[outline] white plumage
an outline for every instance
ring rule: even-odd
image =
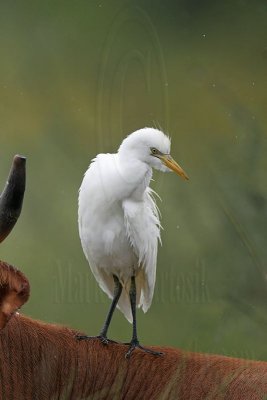
[[[153,191],[149,186],[152,176],[152,168],[164,171],[174,170],[185,178],[187,178],[184,172],[170,156],[170,139],[161,131],[151,128],[144,128],[133,133],[124,139],[116,154],[99,154],[91,163],[85,174],[79,193],[79,209],[78,213],[79,225],[79,232],[83,249],[92,271],[102,290],[111,298],[113,297],[114,285],[113,275],[117,276],[122,285],[122,292],[117,305],[128,321],[132,322],[132,312],[129,297],[131,277],[135,276],[136,286],[136,305],[146,312],[151,304],[155,285],[158,242],[160,241],[160,226],[159,213],[153,197]]]

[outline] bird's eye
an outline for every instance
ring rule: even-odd
[[[154,155],[158,153],[158,150],[155,148],[151,148],[151,152],[153,156]]]

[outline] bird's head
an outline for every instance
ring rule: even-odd
[[[124,139],[119,149],[119,154],[128,158],[129,160],[133,159],[137,159],[147,164],[151,167],[161,171],[166,172],[171,170],[175,172],[183,178],[187,180],[189,179],[187,175],[175,160],[170,156],[170,149],[171,143],[170,138],[161,131],[153,128],[143,128],[132,133]]]

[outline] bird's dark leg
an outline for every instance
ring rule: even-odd
[[[100,334],[101,337],[106,337],[109,326],[114,312],[120,297],[122,290],[122,285],[117,277],[118,276],[113,275],[114,282],[115,286],[114,291],[114,297],[107,316]]]
[[[137,334],[136,315],[136,288],[135,279],[134,275],[131,279],[131,284],[129,294],[130,300],[133,319],[133,330],[132,339],[130,343],[130,346],[125,356],[126,358],[130,358],[131,355],[133,351],[137,348],[141,349],[142,350],[147,353],[158,356],[162,355],[164,353],[154,351],[150,349],[144,347],[140,345]]]
[[[113,300],[108,313],[102,329],[101,330],[99,335],[97,336],[93,336],[79,335],[75,337],[79,340],[86,340],[90,339],[99,338],[103,344],[107,344],[110,342],[117,343],[107,338],[107,333],[113,314],[119,300],[122,290],[122,285],[119,280],[117,276],[113,275],[114,283],[115,284],[114,291],[114,295]]]

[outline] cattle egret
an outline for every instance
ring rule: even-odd
[[[126,355],[127,359],[135,348],[139,348],[146,352],[157,355],[161,354],[141,346],[138,340],[136,322],[136,307],[141,307],[145,313],[149,308],[152,301],[155,283],[156,273],[157,247],[160,240],[160,225],[159,212],[153,197],[154,192],[149,186],[152,176],[152,168],[165,172],[173,170],[184,179],[188,179],[187,175],[170,155],[170,139],[162,131],[152,128],[143,128],[132,133],[123,140],[116,154],[99,154],[92,161],[84,176],[79,193],[79,208],[78,212],[79,232],[83,250],[91,268],[92,272],[101,288],[113,300],[103,327],[98,337],[104,344],[108,344],[107,333],[114,310],[117,306],[129,322],[133,324],[133,335]],[[79,340],[93,338],[90,336],[78,336]]]

